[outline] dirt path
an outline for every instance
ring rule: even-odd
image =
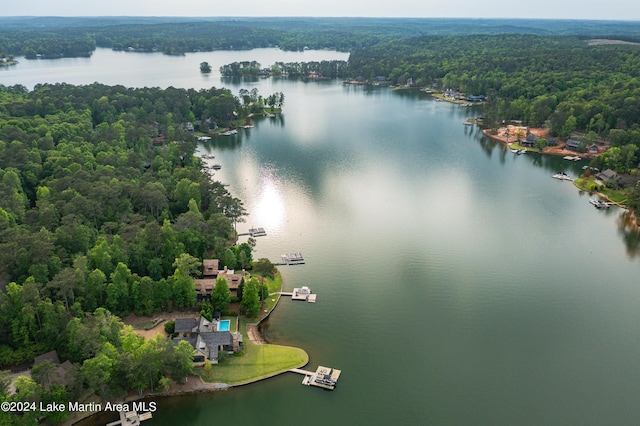
[[[247,324],[246,327],[247,334],[249,338],[252,343],[260,345],[263,344],[267,344],[262,337],[258,329],[257,325],[253,324]]]

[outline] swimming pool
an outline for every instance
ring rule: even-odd
[[[218,331],[229,331],[230,329],[230,320],[221,320],[219,323],[218,327]]]

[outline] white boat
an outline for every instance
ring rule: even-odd
[[[525,149],[520,149],[516,151],[518,152],[517,153],[518,155],[523,154],[527,152]]]
[[[564,180],[573,181],[566,173],[562,172],[559,172],[555,174],[551,177],[561,180]]]

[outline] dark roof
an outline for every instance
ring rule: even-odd
[[[195,327],[197,323],[195,318],[179,318],[175,320],[175,326],[174,333],[188,333],[192,332]]]
[[[617,178],[618,174],[614,171],[610,169],[606,169],[598,174],[596,177],[599,179],[606,180],[612,180]]]
[[[220,345],[224,346],[228,345],[232,345],[233,338],[230,332],[226,331],[224,332],[204,332],[199,334],[200,336],[205,342],[209,346],[216,346]]]
[[[569,139],[568,141],[567,139],[566,146],[569,147],[579,147],[583,145],[584,144],[580,141],[573,139]]]
[[[35,357],[34,362],[34,364],[45,361],[46,360],[50,360],[55,364],[60,364],[60,360],[59,358],[56,350],[55,350],[48,352],[39,356]]]

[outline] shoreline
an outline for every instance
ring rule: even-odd
[[[592,158],[595,156],[593,154],[585,153],[581,153],[564,149],[564,147],[553,147],[549,149],[541,151],[537,150],[529,149],[528,150],[526,146],[521,148],[529,152],[536,153],[544,155],[561,156],[565,156],[569,155],[579,157],[583,160],[587,160]],[[482,134],[494,140],[502,143],[508,147],[512,144],[518,142],[517,138],[514,137],[514,142],[509,142],[506,138],[497,135],[491,134],[489,129],[482,129]],[[537,131],[539,129],[534,129]]]
[[[572,183],[579,191],[583,191],[591,195],[595,195],[613,204],[629,213],[632,217],[636,225],[636,229],[640,229],[640,225],[636,216],[635,212],[626,205],[612,200],[605,194],[598,191],[592,191],[578,186],[574,180]],[[588,160],[594,157],[593,155],[587,155],[563,149],[552,149],[544,151],[532,150],[530,152],[544,155],[561,156],[569,155],[578,156],[583,160]],[[496,135],[490,134],[488,129],[482,129],[482,134],[494,140],[502,143],[508,147],[512,144],[505,139],[506,138]],[[526,147],[522,148],[528,151]]]
[[[245,326],[246,335],[253,344],[260,345],[267,345],[287,347],[298,349],[306,354],[305,362],[290,368],[261,376],[252,378],[232,385],[224,383],[205,382],[201,377],[197,375],[189,376],[184,384],[179,384],[172,381],[169,389],[161,392],[154,392],[147,390],[141,394],[131,393],[131,391],[125,396],[121,402],[126,403],[135,402],[155,397],[162,398],[212,392],[225,391],[232,389],[236,387],[244,386],[266,380],[288,372],[292,368],[302,368],[309,363],[309,354],[301,348],[291,346],[273,345],[265,340],[259,331],[259,327],[262,322],[270,317],[278,305],[282,297],[280,294],[284,284],[283,282],[279,291],[268,296],[277,296],[276,302],[270,310],[255,323],[247,324]],[[78,412],[72,413],[59,425],[66,426],[72,426],[99,414],[105,411],[97,411],[95,412]],[[84,402],[88,402],[96,394],[91,394]]]

